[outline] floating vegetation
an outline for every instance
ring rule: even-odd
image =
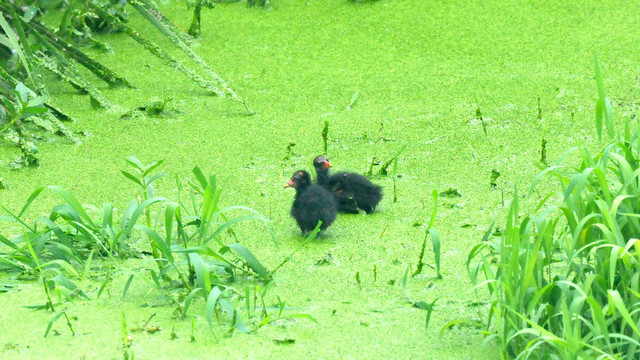
[[[284,172],[284,171],[287,167],[289,162],[293,157],[297,156],[293,149],[296,145],[296,143],[294,142],[289,142],[289,143],[285,148],[285,153],[282,159],[281,160],[281,176]]]
[[[214,8],[216,3],[215,1],[207,0],[191,0],[187,1],[187,8],[193,8],[194,10],[192,21],[188,31],[188,34],[194,38],[199,38],[201,34],[201,11],[203,7]]]
[[[497,184],[497,180],[500,176],[500,172],[498,170],[494,169],[491,170],[490,181],[490,186],[495,189],[499,185]]]
[[[461,197],[462,195],[458,190],[458,189],[454,187],[450,187],[445,190],[439,193],[440,196],[450,198]]]
[[[29,98],[44,99],[35,106],[30,106],[31,110],[43,108],[41,112],[34,114],[42,126],[61,134],[74,142],[79,142],[61,122],[71,120],[70,117],[47,101],[50,96],[45,80],[44,72],[48,71],[90,97],[91,104],[100,108],[107,108],[112,105],[89,77],[85,76],[76,64],[80,65],[112,87],[134,87],[130,82],[83,51],[80,46],[91,45],[110,50],[110,46],[95,39],[94,33],[122,32],[135,40],[147,50],[172,68],[183,73],[195,83],[216,95],[230,98],[242,104],[249,113],[254,114],[246,103],[214,70],[190,49],[194,39],[177,27],[155,8],[144,1],[133,0],[124,2],[116,1],[35,2],[24,0],[12,2],[1,2],[0,7],[3,15],[0,19],[0,27],[3,31],[0,40],[9,50],[0,52],[0,76],[3,80],[3,88],[0,93],[3,114],[16,115],[22,110],[19,106],[10,106],[7,101],[15,103],[15,98],[7,87],[28,89],[19,93],[38,94]],[[200,76],[191,68],[178,60],[161,47],[143,36],[128,23],[128,4],[196,63],[207,77]],[[21,125],[9,118],[10,127],[4,125],[1,134],[6,136],[11,127],[10,137],[15,137],[22,153],[21,160],[13,163],[14,167],[37,166],[35,146],[27,145],[31,141]],[[63,13],[57,32],[43,21],[42,14],[49,11]],[[213,4],[206,1],[197,1],[199,6]]]
[[[487,129],[487,125],[484,118],[483,119],[482,111],[481,111],[479,103],[477,99],[474,94],[474,99],[477,106],[476,111],[475,109],[476,119],[480,121],[482,125],[483,131],[486,137],[487,135],[488,137]]]
[[[334,264],[335,260],[333,254],[333,249],[328,251],[313,265],[320,266],[327,265]]]
[[[545,139],[545,135],[546,131],[543,124],[543,132],[541,141],[540,146],[540,163],[543,165],[547,166],[547,140]],[[542,113],[541,100],[539,95],[537,98],[537,119],[542,123],[543,118],[542,117]]]
[[[141,106],[131,110],[121,116],[120,119],[135,119],[149,117],[169,117],[174,116],[182,112],[176,109],[172,108],[167,108],[167,104],[173,99],[168,97],[163,100],[156,100],[146,105]]]
[[[323,155],[327,156],[328,141],[329,125],[329,121],[327,120],[325,120],[323,129],[321,134],[323,141]]]
[[[373,156],[370,164],[369,168],[365,174],[366,176],[371,177],[373,176],[373,167],[378,165],[380,164],[380,160],[375,156]]]
[[[270,6],[271,4],[270,0],[247,0],[247,7],[259,7],[266,8]]]
[[[544,165],[547,165],[547,141],[544,137],[544,134],[543,137],[541,140],[540,159],[540,163]]]
[[[393,183],[393,202],[397,202],[398,201],[397,188],[397,178],[399,177],[397,172],[398,164],[398,159],[399,158],[395,157],[393,163],[393,177],[392,175]]]

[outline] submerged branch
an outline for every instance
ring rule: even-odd
[[[115,72],[98,62],[57,35],[48,27],[44,24],[33,19],[28,23],[20,18],[20,23],[29,28],[34,32],[48,39],[49,43],[58,50],[79,63],[111,86],[125,86],[131,88],[135,88],[125,78],[118,76]],[[1,10],[6,11],[8,10],[5,6],[0,6]]]
[[[13,6],[8,10],[10,10],[14,26],[18,36],[18,40],[25,55],[27,64],[30,68],[31,79],[33,84],[36,88],[36,91],[42,95],[49,97],[48,89],[47,89],[39,67],[35,62],[33,52],[28,42],[22,25],[22,21],[15,21],[15,19],[21,19]]]
[[[225,96],[224,92],[218,88],[211,82],[201,77],[180,62],[172,56],[164,51],[156,44],[144,38],[135,30],[121,21],[121,20],[94,4],[90,2],[84,2],[85,5],[96,12],[100,16],[109,20],[116,26],[120,28],[129,36],[135,40],[151,53],[167,63],[170,66],[188,76],[193,81],[207,90],[212,92],[220,96]]]
[[[184,52],[196,62],[219,86],[223,88],[225,92],[235,100],[243,104],[249,112],[254,113],[252,111],[241,97],[236,94],[234,90],[230,88],[224,80],[211,69],[211,67],[196,54],[172,31],[166,27],[158,20],[162,15],[156,10],[136,0],[130,0],[129,3],[136,8],[138,12],[157,28]]]
[[[89,94],[93,102],[94,102],[101,107],[110,107],[109,102],[102,95],[98,89],[93,86],[90,82],[85,80],[74,64],[67,60],[64,54],[60,52],[57,48],[41,35],[35,31],[33,34],[44,47],[57,59],[57,63],[43,53],[38,54],[38,56],[34,56],[34,59],[37,60],[39,65],[58,75],[75,87]],[[62,66],[58,67],[58,62]]]
[[[185,31],[175,24],[150,3],[144,0],[140,0],[149,10],[155,14],[157,19],[166,27],[179,37],[185,44],[191,46],[195,43],[195,39],[191,34],[184,32]]]

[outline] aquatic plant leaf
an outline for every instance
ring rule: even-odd
[[[95,228],[95,225],[93,221],[86,212],[79,202],[73,195],[72,193],[65,189],[58,186],[50,185],[46,187],[50,189],[57,193],[72,207],[75,212],[79,214],[82,219],[93,228]]]
[[[210,273],[209,269],[200,255],[196,253],[189,253],[188,256],[190,260],[193,265],[196,277],[197,285],[204,290],[205,294],[211,291],[211,286]]]
[[[17,53],[19,58],[28,74],[28,77],[31,78],[31,72],[29,64],[21,46],[19,44],[18,37],[11,26],[7,22],[4,16],[0,16],[0,26],[6,35],[6,38],[9,44],[9,48]]]
[[[213,317],[215,310],[215,308],[218,303],[220,297],[222,292],[217,285],[211,289],[207,298],[206,309],[206,318],[211,330],[213,331]]]
[[[435,261],[437,274],[438,279],[442,279],[442,276],[440,270],[440,264],[441,256],[440,252],[441,246],[441,242],[439,234],[436,229],[429,229],[428,231],[431,236],[432,243]]]
[[[270,274],[251,252],[239,243],[234,243],[234,244],[227,245],[232,249],[245,260],[245,261],[254,272],[264,279],[269,278]]]
[[[123,290],[122,299],[124,299],[125,298],[129,288],[131,284],[134,277],[134,276],[135,275],[131,274],[126,282],[124,287]]]
[[[53,315],[49,321],[46,329],[44,335],[45,339],[47,337],[53,325],[64,313],[64,311],[60,311]]]
[[[140,186],[142,186],[142,182],[135,176],[130,173],[123,170],[121,170],[121,172],[124,176]]]
[[[204,289],[198,287],[191,291],[185,298],[185,304],[183,310],[183,316],[187,316],[186,315],[195,296],[202,292],[204,296]]]

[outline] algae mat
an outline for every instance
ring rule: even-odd
[[[295,169],[310,168],[312,159],[323,150],[321,130],[329,120],[328,155],[336,169],[366,172],[373,157],[386,161],[406,145],[398,161],[397,202],[393,202],[392,176],[374,177],[386,194],[375,215],[341,215],[323,237],[305,246],[278,273],[268,295],[281,297],[293,311],[311,314],[319,323],[304,320],[276,322],[247,335],[236,332],[227,338],[222,328],[212,335],[205,320],[202,302],[192,308],[195,342],[191,342],[192,320],[173,320],[170,307],[159,307],[145,283],[134,283],[124,300],[119,292],[127,276],[115,280],[111,292],[95,299],[100,282],[80,283],[93,301],[76,300],[69,309],[77,336],[72,336],[61,320],[53,326],[58,336],[42,337],[51,315],[23,307],[45,302],[39,285],[1,275],[0,282],[16,287],[0,295],[0,352],[3,357],[28,358],[122,359],[122,313],[129,328],[141,327],[154,312],[152,323],[163,329],[155,333],[134,333],[130,353],[139,359],[208,358],[333,358],[499,359],[499,350],[472,325],[486,316],[470,287],[464,260],[492,221],[504,213],[515,185],[526,190],[539,170],[541,138],[545,137],[549,162],[577,143],[597,143],[593,126],[594,101],[593,54],[598,53],[603,64],[608,95],[613,101],[618,122],[638,112],[640,59],[638,53],[637,2],[436,1],[383,1],[359,4],[342,1],[274,1],[270,10],[250,9],[239,3],[223,4],[203,12],[202,40],[195,49],[258,113],[248,117],[240,105],[208,95],[157,60],[145,56],[136,44],[120,35],[104,36],[117,52],[98,56],[136,85],[138,90],[108,90],[106,94],[117,106],[102,113],[92,110],[88,100],[62,85],[51,84],[62,97],[60,105],[80,120],[71,126],[88,133],[80,146],[41,141],[41,167],[13,172],[0,168],[8,189],[0,191],[2,205],[17,210],[36,187],[53,184],[72,190],[82,203],[99,205],[109,201],[122,210],[137,192],[119,172],[127,167],[122,158],[134,154],[144,162],[165,159],[162,170],[172,174],[158,183],[158,192],[169,197],[177,193],[173,176],[187,180],[194,165],[218,176],[224,205],[248,205],[268,217],[279,247],[275,246],[262,225],[245,224],[237,228],[240,241],[272,269],[303,242],[288,212],[294,194],[282,188]],[[398,287],[408,264],[415,269],[432,205],[431,192],[456,188],[463,196],[439,199],[435,226],[442,236],[442,281],[430,268]],[[167,96],[178,113],[164,118],[118,119],[130,109]],[[184,2],[163,2],[160,8],[186,29],[191,18]],[[37,201],[28,215],[35,219],[58,202],[52,194]],[[428,329],[424,329],[426,312],[411,305],[412,301],[431,301],[439,299]],[[543,194],[534,194],[522,200],[530,208]],[[140,267],[136,259],[118,264],[123,269]],[[461,325],[440,333],[444,324],[461,319]],[[15,150],[3,146],[2,159],[10,159]],[[480,106],[488,135],[475,115]],[[492,170],[499,172],[495,188],[490,185]],[[426,260],[433,262],[429,246]],[[132,23],[146,27],[140,18]]]

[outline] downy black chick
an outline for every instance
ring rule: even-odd
[[[328,159],[324,156],[320,155],[315,158],[313,163],[317,176],[316,180],[317,184],[324,187],[333,193],[338,201],[338,211],[349,213],[358,213],[358,209],[362,209],[368,214],[373,213],[377,205],[382,198],[382,190],[380,186],[374,184],[364,176],[356,173],[344,172],[340,172],[330,175],[329,170],[332,166]]]
[[[313,185],[309,173],[303,170],[300,170],[295,172],[285,187],[291,187],[295,188],[296,192],[295,198],[291,210],[291,215],[296,221],[302,231],[303,235],[313,230],[316,226],[318,221],[322,221],[320,229],[324,230],[333,223],[337,215],[337,202],[334,196],[322,186]]]

